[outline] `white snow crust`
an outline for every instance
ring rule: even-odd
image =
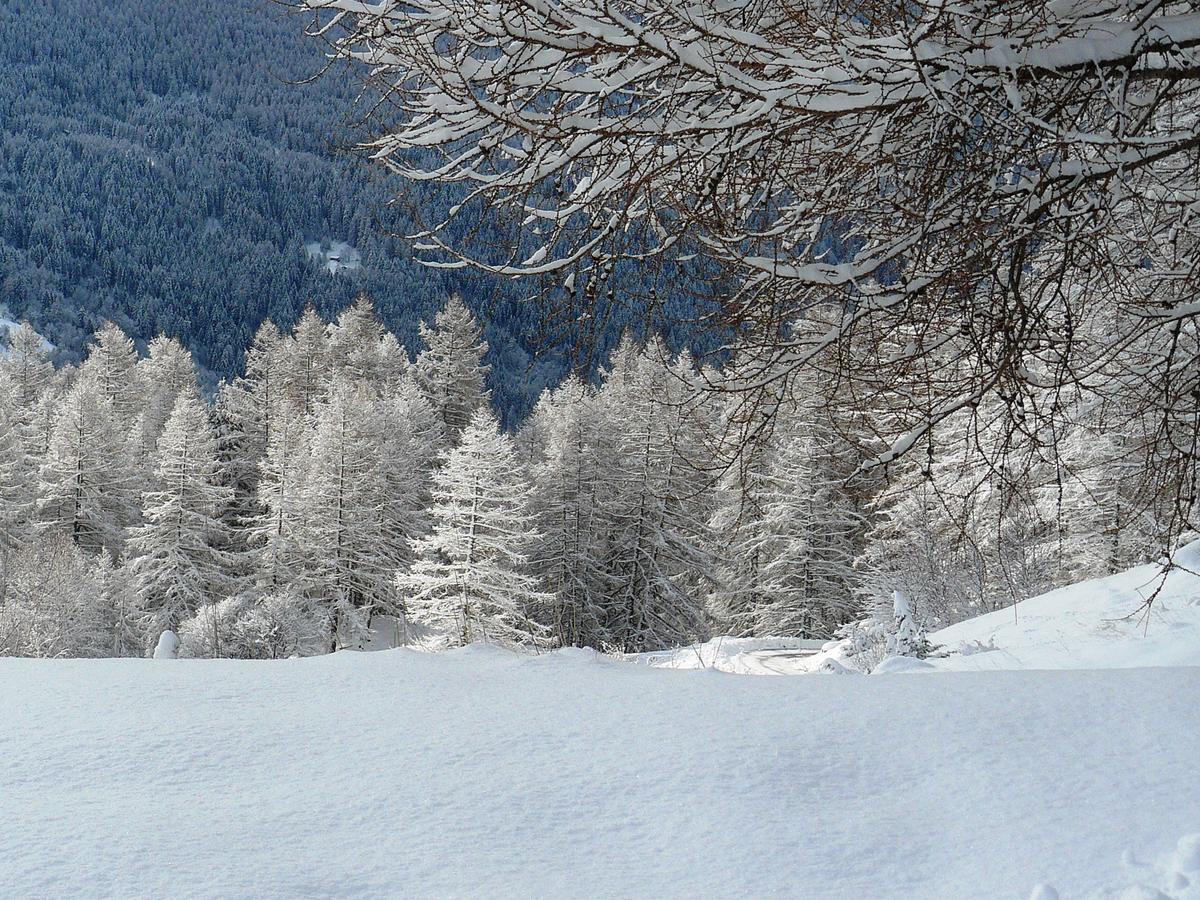
[[[713,671],[672,671],[569,650],[530,658],[477,646],[439,655],[400,650],[274,661],[0,660],[0,881],[7,896],[688,897],[706,896],[871,897],[1026,897],[1043,882],[1073,898],[1146,879],[1130,869],[1132,859],[1176,859],[1161,875],[1177,880],[1196,854],[1183,837],[1200,831],[1200,669],[956,672],[921,676],[750,678]]]

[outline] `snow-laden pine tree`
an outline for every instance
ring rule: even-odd
[[[489,348],[478,323],[459,295],[454,294],[437,314],[432,327],[422,324],[420,334],[427,347],[417,355],[415,372],[418,383],[442,418],[449,446],[456,446],[462,432],[477,410],[487,405],[489,397],[485,384],[490,367],[482,362]]]
[[[601,647],[607,637],[601,627],[604,614],[600,604],[606,585],[604,573],[604,521],[598,505],[602,495],[600,463],[604,440],[599,432],[603,423],[596,391],[572,376],[558,388],[544,393],[525,429],[537,433],[523,442],[533,457],[531,468],[534,490],[533,506],[539,535],[531,553],[531,570],[537,574],[541,588],[555,597],[550,615],[558,644],[565,646]]]
[[[605,429],[613,435],[615,453],[602,463],[603,497],[601,504],[605,533],[603,613],[602,629],[608,643],[623,651],[634,652],[689,643],[707,637],[708,621],[702,596],[707,594],[713,571],[706,526],[709,516],[706,475],[697,465],[697,449],[703,446],[703,411],[692,407],[691,370],[684,360],[670,368],[664,348],[656,340],[643,349],[627,338],[615,354],[611,374],[601,393]]]
[[[105,397],[91,378],[81,375],[57,406],[48,451],[39,471],[39,521],[45,530],[64,534],[85,551],[94,553],[104,549],[118,554],[124,545],[125,529],[136,522],[139,486],[132,476],[125,436],[117,423],[112,400]]]
[[[206,405],[194,391],[184,391],[178,399],[160,438],[154,488],[143,495],[144,523],[131,532],[128,544],[128,562],[137,604],[144,614],[145,631],[150,641],[165,629],[176,630],[182,621],[204,603],[229,592],[232,587],[220,547],[226,543],[220,513],[230,494],[220,480],[216,441]]]
[[[495,417],[487,407],[476,410],[457,447],[446,455],[443,466],[434,474],[432,533],[416,542],[417,558],[410,572],[399,575],[398,585],[411,617],[442,635],[446,643],[456,646],[481,641],[511,645],[544,643],[550,631],[534,618],[553,598],[539,590],[528,568],[528,549],[537,538],[531,507],[531,487],[510,438],[499,431]]]

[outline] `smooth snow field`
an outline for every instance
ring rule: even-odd
[[[0,895],[9,896],[255,896],[948,897],[1027,898],[1044,881],[1067,899],[1134,884],[1188,886],[1190,834],[1200,831],[1200,668],[960,672],[873,676],[768,678],[637,666],[575,650],[530,658],[480,647],[437,655],[404,650],[269,662],[158,660],[66,661],[0,660]],[[1200,889],[1199,843],[1194,878]]]

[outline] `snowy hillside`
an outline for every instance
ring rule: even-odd
[[[930,639],[952,652],[948,658],[934,661],[938,668],[962,670],[1029,668],[1111,668],[1145,666],[1200,666],[1200,541],[1174,554],[1177,567],[1164,576],[1159,565],[1146,565],[1117,575],[1073,585],[1032,598],[1011,608],[968,620],[935,633]],[[1153,596],[1148,614],[1142,603]]]
[[[969,671],[1019,669],[1087,669],[1177,666],[1200,666],[1200,540],[1174,553],[1175,566],[1165,573],[1159,565],[1143,565],[1118,574],[1073,585],[1022,601],[1012,607],[970,619],[929,635],[937,649],[934,656],[926,661],[892,660],[877,670],[879,674],[902,671]],[[840,644],[778,638],[742,639],[723,637],[690,647],[640,655],[636,661],[656,667],[682,669],[712,668],[736,674],[795,675],[857,667]]]
[[[10,896],[578,896],[584,888],[592,896],[1024,897],[1045,881],[1070,898],[1139,880],[1165,884],[1176,871],[1132,870],[1121,858],[1155,860],[1200,827],[1200,670],[956,673],[931,678],[752,678],[630,665],[577,650],[527,658],[479,646],[438,655],[403,650],[280,661],[0,660],[0,753],[5,761],[0,819],[0,883]]]

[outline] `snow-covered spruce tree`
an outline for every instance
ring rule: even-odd
[[[221,484],[215,438],[206,405],[193,390],[181,393],[159,440],[156,486],[143,495],[144,523],[131,532],[128,544],[128,559],[136,600],[145,618],[145,631],[150,641],[165,629],[174,630],[203,603],[226,594],[232,585],[219,547],[226,543],[219,514],[229,497],[229,489]]]
[[[490,396],[484,384],[490,368],[482,363],[489,346],[483,339],[481,328],[459,295],[454,294],[437,314],[432,328],[422,323],[420,334],[427,347],[417,355],[415,373],[418,383],[441,417],[449,445],[456,446],[462,432],[477,410],[487,405]]]
[[[596,391],[572,376],[558,388],[543,394],[526,428],[537,432],[536,439],[527,441],[527,452],[532,454],[533,504],[539,535],[530,554],[530,570],[537,573],[541,588],[555,597],[551,618],[558,644],[565,646],[601,647],[606,639],[601,627],[603,612],[598,603],[606,586],[603,567],[604,547],[603,520],[597,505],[601,495],[599,463],[601,447],[599,402]]]
[[[39,519],[43,529],[64,534],[87,552],[94,553],[104,549],[118,554],[123,547],[126,528],[137,520],[137,487],[131,475],[126,439],[115,420],[112,401],[104,397],[91,378],[80,376],[57,406],[48,451],[39,473]]]
[[[511,439],[499,431],[495,417],[486,406],[476,411],[461,436],[460,445],[446,455],[444,465],[434,474],[432,533],[416,542],[417,559],[410,572],[399,575],[398,584],[412,619],[437,631],[449,645],[460,646],[479,640],[507,645],[546,643],[550,630],[534,620],[535,613],[554,599],[540,590],[528,569],[528,548],[537,539],[530,504],[532,491]]]
[[[616,352],[611,373],[601,393],[605,429],[613,433],[615,454],[603,463],[604,497],[601,504],[605,533],[604,579],[606,588],[599,600],[603,610],[602,628],[607,643],[626,653],[687,644],[707,637],[708,623],[701,594],[707,594],[713,568],[706,525],[709,516],[706,479],[693,454],[704,445],[686,364],[669,369],[664,348],[654,341],[644,350],[627,338]]]

